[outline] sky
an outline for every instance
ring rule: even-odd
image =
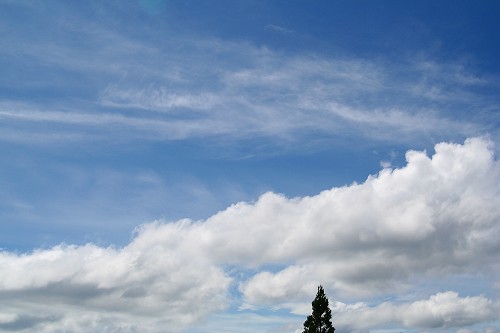
[[[419,332],[500,333],[500,325],[500,61],[500,5],[499,1],[221,0],[0,1],[0,332],[81,333],[212,333],[301,332],[319,284],[323,286],[330,302],[336,332]]]

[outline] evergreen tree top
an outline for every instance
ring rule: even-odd
[[[322,286],[320,284],[315,298],[312,302],[312,314],[308,316],[304,324],[304,328],[303,333],[334,333],[335,329],[332,324],[331,320],[332,316],[331,311],[329,307],[329,302],[327,297]]]

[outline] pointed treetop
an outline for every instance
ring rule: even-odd
[[[304,328],[303,333],[334,333],[335,329],[332,324],[331,317],[332,319],[331,311],[329,307],[329,302],[327,297],[322,286],[320,284],[315,298],[312,302],[312,314],[308,316],[306,321],[304,323]]]

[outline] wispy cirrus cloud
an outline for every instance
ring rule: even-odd
[[[135,40],[95,23],[89,25],[58,22],[86,45],[84,53],[69,44],[67,38],[19,43],[10,43],[9,54],[28,58],[33,67],[39,69],[35,78],[28,77],[30,72],[6,73],[10,86],[30,90],[43,88],[48,91],[64,85],[64,97],[53,101],[49,94],[40,101],[4,99],[0,106],[6,132],[11,134],[1,136],[5,140],[15,139],[16,132],[20,141],[30,137],[29,133],[44,133],[42,122],[71,124],[74,138],[85,138],[86,126],[94,126],[94,137],[114,126],[125,130],[106,133],[106,140],[143,139],[173,140],[196,137],[229,137],[233,139],[271,138],[273,142],[284,144],[305,142],[310,135],[320,135],[331,140],[356,136],[360,140],[399,140],[406,143],[431,136],[435,140],[486,134],[497,117],[496,96],[481,92],[496,85],[495,79],[482,77],[472,71],[463,63],[439,63],[423,57],[394,64],[358,58],[333,58],[318,54],[301,54],[287,55],[248,43],[171,36],[162,43],[153,45],[145,41]],[[8,131],[11,123],[16,126],[17,132]],[[57,129],[51,129],[46,137],[54,136]],[[33,122],[28,126],[17,126],[19,122]]]
[[[293,30],[291,30],[282,26],[271,24],[269,24],[264,27],[265,30],[267,30],[282,33],[293,33]]]
[[[215,86],[185,87],[150,86],[146,88],[120,84],[108,85],[100,94],[98,104],[64,106],[68,111],[49,110],[32,105],[13,102],[2,102],[0,116],[7,120],[21,122],[50,122],[73,125],[77,131],[86,126],[109,129],[110,124],[116,128],[128,128],[130,139],[152,137],[163,140],[208,136],[253,137],[290,138],[297,141],[311,133],[321,133],[326,136],[339,137],[355,134],[372,139],[387,140],[387,133],[400,133],[400,139],[408,140],[425,135],[442,136],[453,134],[469,135],[487,132],[489,127],[480,121],[473,123],[451,118],[426,104],[408,107],[395,103],[380,102],[377,95],[392,94],[380,69],[373,64],[317,60],[312,58],[295,60],[279,68],[271,65],[225,73],[215,80]],[[408,98],[415,98],[410,94]]]

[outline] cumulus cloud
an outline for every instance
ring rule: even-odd
[[[373,307],[370,307],[363,303],[359,303],[350,305],[339,303],[334,304],[333,309],[336,324],[341,331],[349,331],[373,329],[391,325],[397,327],[424,329],[441,328],[455,328],[474,324],[498,318],[500,309],[499,304],[495,303],[483,296],[461,297],[455,292],[449,291],[430,296],[428,300],[421,300],[410,303],[395,304],[386,302]]]
[[[439,143],[431,157],[425,152],[410,151],[406,154],[407,166],[395,169],[385,168],[362,183],[329,189],[313,196],[292,198],[269,192],[252,203],[237,203],[203,221],[182,220],[175,222],[146,224],[139,228],[130,244],[122,248],[104,248],[90,244],[81,246],[65,245],[25,254],[2,252],[0,256],[0,295],[3,304],[0,315],[0,329],[36,329],[40,332],[77,331],[83,327],[108,332],[158,331],[160,327],[178,330],[226,307],[231,297],[230,286],[238,287],[242,295],[241,308],[249,309],[262,307],[287,308],[298,314],[308,310],[305,304],[318,284],[322,284],[339,298],[372,297],[410,292],[412,284],[429,279],[446,279],[451,276],[476,273],[494,277],[499,271],[498,256],[500,252],[500,167],[489,140],[474,137],[463,144]],[[365,317],[367,323],[398,323],[410,328],[461,327],[498,318],[498,303],[483,296],[462,297],[449,289],[427,299],[405,304],[384,303],[373,308],[361,303],[339,308],[337,320],[347,328],[353,315]]]
[[[38,332],[52,332],[59,328],[70,330],[87,330],[133,332],[137,331],[156,332],[163,324],[173,331],[197,321],[208,313],[225,308],[228,287],[230,280],[221,269],[210,264],[204,257],[190,254],[189,248],[182,249],[181,240],[169,236],[184,224],[172,225],[173,230],[163,229],[160,240],[147,230],[153,226],[145,226],[134,240],[123,249],[103,248],[90,244],[82,246],[60,246],[24,255],[18,255],[4,252],[0,256],[2,271],[0,282],[0,296],[4,300],[2,310],[3,318],[0,329],[24,325],[28,328],[37,325]]]
[[[289,266],[277,272],[259,272],[241,287],[249,302],[263,303],[289,299],[293,295],[304,295],[310,288],[310,284],[326,281],[339,293],[369,295],[394,288],[404,289],[409,277],[437,276],[484,269],[494,263],[499,250],[496,238],[499,234],[498,164],[494,159],[486,141],[474,138],[463,145],[443,144],[436,145],[436,154],[431,158],[423,152],[407,152],[408,165],[400,169],[384,169],[378,175],[369,177],[364,183],[325,191],[316,196],[292,199],[269,193],[252,206],[233,207],[215,217],[220,219],[225,214],[231,215],[233,220],[239,220],[253,233],[239,247],[255,248],[257,260],[267,262],[292,262]],[[267,223],[257,227],[255,221],[260,220],[265,216]]]

